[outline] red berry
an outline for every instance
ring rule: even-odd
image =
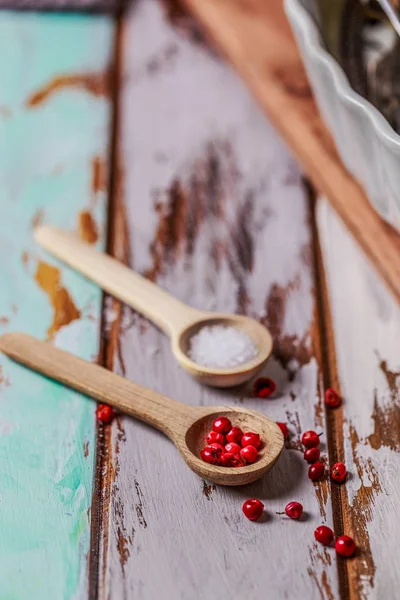
[[[233,463],[234,455],[231,453],[226,452],[226,453],[222,455],[221,460],[221,462],[222,466],[229,467],[233,467]]]
[[[309,463],[313,463],[317,461],[320,457],[320,451],[318,448],[314,447],[312,448],[308,448],[304,453],[304,459]]]
[[[218,433],[225,434],[229,432],[231,430],[232,426],[230,420],[225,417],[221,416],[214,420],[213,425],[213,430]]]
[[[246,460],[239,454],[235,454],[232,460],[232,466],[236,468],[242,467],[246,465]]]
[[[240,455],[245,458],[246,462],[252,464],[250,463],[254,463],[257,459],[258,455],[258,453],[257,449],[253,446],[250,445],[243,448],[240,451]]]
[[[223,446],[225,445],[225,438],[223,434],[215,432],[216,431],[212,431],[207,435],[206,440],[208,445],[215,443],[219,444]]]
[[[356,547],[354,540],[348,536],[344,535],[337,538],[335,545],[335,549],[338,554],[345,557],[349,557],[353,555],[355,551]]]
[[[264,504],[260,501],[256,499],[250,499],[245,501],[242,507],[242,510],[244,514],[249,520],[254,521],[260,518],[263,512],[264,508]]]
[[[343,463],[339,462],[333,465],[331,469],[331,478],[335,481],[340,483],[344,481],[346,477],[347,471],[346,467]]]
[[[320,442],[319,435],[314,431],[310,430],[303,433],[301,441],[306,448],[310,448],[319,446]]]
[[[252,432],[248,432],[243,435],[241,440],[241,444],[243,448],[249,445],[255,446],[254,447],[258,450],[261,446],[261,442],[259,434]]]
[[[106,404],[99,404],[96,410],[96,416],[98,420],[104,423],[111,423],[114,417],[114,411],[112,407]]]
[[[266,398],[273,394],[276,389],[276,384],[272,379],[265,377],[260,377],[254,382],[253,386],[253,390],[255,397]]]
[[[200,453],[202,460],[210,464],[217,464],[217,465],[221,464],[221,459],[225,451],[223,447],[218,444],[214,443],[214,444],[207,446]]]
[[[316,462],[313,464],[311,464],[308,470],[308,477],[313,481],[315,481],[321,478],[321,477],[324,473],[325,468],[322,462]]]
[[[285,508],[285,512],[288,517],[292,519],[298,519],[302,516],[303,512],[303,505],[298,502],[293,501],[293,502],[288,503]],[[281,513],[276,513],[279,514],[283,514]]]
[[[205,462],[210,464],[219,465],[221,461],[221,460],[216,458],[212,450],[209,446],[206,446],[200,453],[201,459]]]
[[[241,439],[243,435],[243,434],[242,430],[238,427],[234,426],[226,435],[226,439],[228,443],[233,442],[239,444],[241,443]]]
[[[333,531],[328,527],[323,525],[316,528],[314,534],[315,539],[319,542],[324,545],[328,545],[332,544],[334,538],[334,534]]]
[[[225,445],[225,451],[234,455],[239,454],[241,450],[241,448],[239,445],[239,444],[233,442]]]
[[[214,452],[218,458],[224,454],[225,452],[225,448],[221,445],[217,443],[213,443],[208,446],[208,447],[212,448]]]
[[[342,402],[342,400],[339,394],[332,388],[329,388],[325,390],[325,404],[330,408],[336,408],[340,406]]]
[[[289,436],[289,432],[288,428],[286,424],[281,422],[277,422],[276,424],[278,425],[282,432],[285,439],[287,439]]]

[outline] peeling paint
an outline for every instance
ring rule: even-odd
[[[376,568],[373,558],[370,543],[367,523],[371,521],[373,517],[372,509],[375,504],[375,497],[383,492],[377,473],[373,464],[371,458],[363,459],[358,452],[358,446],[362,443],[354,426],[350,425],[349,431],[354,463],[359,479],[360,485],[352,502],[352,508],[354,516],[352,520],[354,529],[356,543],[358,548],[357,575],[355,582],[360,599],[366,600],[368,596],[368,590],[373,587]],[[366,485],[367,480],[370,485]]]
[[[177,258],[179,251],[180,244],[184,238],[184,220],[186,208],[186,197],[184,193],[183,186],[179,180],[174,180],[167,192],[167,202],[157,204],[156,209],[159,215],[159,221],[158,226],[154,240],[151,244],[150,249],[153,265],[144,275],[152,281],[155,281],[160,273],[162,273],[164,262],[173,264]]]
[[[202,492],[207,499],[208,500],[212,499],[211,498],[212,493],[216,488],[217,487],[213,484],[207,484],[207,483],[204,479],[203,481],[203,485]]]
[[[321,549],[315,542],[309,550],[311,565],[307,570],[310,577],[315,581],[321,600],[334,600],[334,597],[328,577],[326,567],[330,566],[332,561],[331,556],[328,549],[326,548]],[[322,571],[319,562],[323,566]]]
[[[24,105],[29,108],[35,108],[45,102],[53,95],[61,90],[70,88],[84,91],[96,96],[103,96],[108,97],[110,89],[109,74],[107,73],[93,73],[83,74],[61,75],[55,77],[43,87],[38,90],[29,96]]]
[[[400,451],[400,404],[394,399],[391,404],[379,404],[377,394],[375,390],[373,412],[371,416],[374,424],[374,431],[367,439],[371,447],[376,450],[382,447],[387,447],[398,452]]]
[[[11,117],[12,113],[12,112],[8,107],[1,105],[0,108],[0,116],[6,118],[7,118]]]
[[[386,360],[381,360],[379,366],[385,377],[389,388],[392,400],[394,401],[398,400],[400,390],[399,385],[400,387],[400,371],[393,371],[389,369],[388,364]]]
[[[83,211],[79,213],[79,217],[78,228],[80,237],[85,241],[90,244],[95,244],[98,240],[99,235],[97,225],[92,215],[89,211]]]
[[[175,27],[177,31],[190,41],[195,44],[201,45],[210,51],[214,55],[214,51],[210,49],[199,25],[189,14],[184,4],[181,0],[160,0],[164,8],[166,17],[171,24]]]
[[[137,496],[137,501],[135,507],[137,515],[140,525],[142,525],[145,530],[147,528],[147,524],[146,520],[144,516],[144,499],[143,494],[140,488],[140,486],[136,478],[134,478],[134,484]]]
[[[93,194],[96,197],[98,193],[107,190],[107,166],[105,160],[100,157],[101,156],[97,156],[92,159],[92,182],[91,186]]]
[[[130,549],[133,545],[135,531],[133,527],[131,534],[128,534],[125,524],[125,519],[124,506],[119,494],[118,477],[120,470],[119,457],[118,459],[119,449],[119,444],[126,439],[125,432],[120,418],[117,418],[117,437],[114,458],[113,483],[112,493],[113,505],[113,518],[116,527],[117,543],[117,549],[119,554],[122,573],[125,575],[125,566],[130,556]],[[107,524],[104,525],[107,529]]]
[[[326,508],[329,498],[329,484],[327,480],[321,480],[314,482],[314,486],[319,506],[321,516],[325,521],[327,517]]]
[[[44,210],[42,209],[40,209],[35,212],[35,213],[32,220],[32,225],[33,229],[34,229],[39,226],[44,222]]]
[[[56,333],[63,327],[80,318],[82,314],[75,305],[68,291],[61,284],[61,278],[59,269],[42,261],[39,261],[35,275],[35,279],[39,286],[48,297],[54,312],[52,323],[47,331],[47,340],[53,340]]]
[[[288,410],[286,410],[286,419],[291,427],[291,435],[289,439],[285,443],[286,448],[299,451],[303,453],[304,450],[300,438],[302,430],[299,416],[298,412],[292,413]],[[293,436],[293,431],[295,433]]]
[[[177,56],[179,52],[178,45],[175,43],[170,44],[159,53],[151,57],[145,65],[145,69],[146,73],[150,76],[154,76],[171,63]]]
[[[380,360],[379,366],[385,378],[390,396],[390,402],[379,401],[378,393],[375,389],[373,411],[371,417],[374,424],[374,431],[367,439],[371,447],[376,450],[382,447],[387,447],[398,452],[400,451],[400,372],[391,370],[386,360]]]
[[[265,311],[265,317],[261,320],[269,329],[274,341],[274,345],[273,352],[275,357],[286,370],[289,362],[295,359],[299,367],[308,364],[312,357],[312,340],[310,332],[306,332],[300,339],[297,335],[284,333],[286,308],[288,296],[298,288],[299,282],[297,278],[286,286],[283,287],[275,283],[272,287],[266,300]],[[296,373],[289,369],[289,380],[293,380]]]
[[[4,374],[3,368],[0,364],[0,390],[6,388],[10,386],[11,384],[9,377]]]
[[[234,154],[228,141],[220,141],[207,144],[202,154],[185,169],[180,179],[174,179],[169,188],[162,190],[154,190],[155,208],[158,218],[154,236],[150,244],[151,266],[145,270],[144,275],[153,281],[167,274],[168,269],[181,259],[188,268],[201,232],[206,228],[209,233],[210,240],[207,251],[210,262],[217,274],[226,264],[237,286],[235,293],[236,299],[235,312],[247,313],[249,306],[249,299],[247,289],[247,279],[253,270],[255,240],[260,228],[260,223],[256,226],[254,213],[255,191],[250,188],[242,190],[237,212],[229,219],[225,205],[229,196],[228,190],[234,187],[239,176]],[[290,341],[292,349],[296,346],[296,339]]]
[[[24,266],[24,267],[28,267],[29,263],[29,253],[25,251],[23,251],[21,257],[22,262]]]

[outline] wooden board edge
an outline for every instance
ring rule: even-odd
[[[94,600],[104,596],[108,553],[109,516],[113,481],[115,477],[112,454],[112,424],[98,423],[96,433],[96,453],[91,512],[90,554],[89,561],[89,584],[88,599]],[[122,61],[123,11],[119,10],[115,16],[114,52],[111,68],[111,79],[112,115],[110,133],[108,195],[107,236],[106,252],[125,264],[128,260],[128,236],[126,232],[122,198],[123,188],[119,145],[118,141],[120,120],[119,100],[120,96]],[[123,311],[122,303],[103,293],[102,306],[102,316],[100,330],[100,349],[98,363],[112,371],[114,367],[114,357],[118,347]],[[112,303],[112,308],[115,318],[112,323],[108,322],[107,303]]]

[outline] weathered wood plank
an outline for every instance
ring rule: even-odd
[[[204,29],[242,75],[260,103],[284,137],[316,187],[327,196],[398,300],[400,300],[400,239],[396,231],[380,218],[369,202],[365,193],[346,168],[339,157],[330,133],[324,124],[315,103],[305,70],[283,8],[283,0],[233,0],[216,2],[212,0],[181,0],[204,26]]]
[[[399,529],[395,515],[399,509],[400,437],[399,401],[400,367],[399,357],[400,313],[398,305],[372,268],[342,223],[325,200],[319,203],[318,220],[331,302],[337,366],[331,361],[332,377],[337,377],[344,399],[343,410],[335,411],[336,431],[335,441],[337,456],[346,463],[350,474],[346,486],[342,488],[344,526],[345,532],[355,537],[359,550],[355,558],[347,563],[351,598],[365,600],[397,597],[400,584],[397,553]]]
[[[113,23],[109,18],[5,13],[0,13],[0,270],[0,332],[22,330],[54,343],[87,359],[97,359],[102,294],[95,286],[58,264],[33,244],[32,231],[34,224],[43,220],[80,232],[85,239],[103,246],[106,202],[106,167],[110,106],[107,85],[107,71],[112,54]],[[0,454],[1,458],[0,485],[0,573],[2,598],[57,600],[87,597],[87,559],[94,456],[94,404],[81,396],[25,370],[0,356]]]
[[[171,24],[159,3],[141,0],[131,10],[123,26],[120,126],[123,179],[118,182],[124,197],[117,215],[121,235],[114,242],[114,251],[141,272],[193,306],[226,311],[246,312],[267,322],[275,339],[275,351],[266,371],[278,381],[279,393],[273,401],[252,399],[250,388],[223,392],[200,387],[178,368],[172,357],[167,339],[140,316],[124,309],[121,317],[110,302],[106,324],[114,349],[114,368],[127,377],[189,404],[243,403],[289,423],[293,438],[280,461],[263,482],[241,489],[215,489],[189,471],[170,442],[148,427],[122,417],[113,427],[111,474],[112,479],[110,511],[105,510],[100,589],[101,599],[222,597],[227,587],[235,598],[245,595],[277,598],[338,598],[335,557],[332,552],[322,550],[313,543],[314,526],[331,519],[327,483],[314,487],[306,477],[307,467],[299,450],[299,431],[324,424],[319,395],[319,374],[316,358],[318,338],[314,318],[313,269],[309,204],[297,168],[272,129],[231,70],[204,46],[198,32],[186,18],[170,9]],[[254,496],[265,500],[268,518],[258,525],[245,521],[240,511],[243,499]],[[304,502],[308,518],[297,524],[274,514],[293,498]]]

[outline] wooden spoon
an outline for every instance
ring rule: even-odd
[[[245,316],[215,313],[197,310],[184,304],[156,285],[109,256],[99,252],[76,236],[57,228],[46,225],[42,225],[35,229],[35,239],[45,249],[96,283],[108,292],[144,315],[152,321],[170,337],[173,354],[183,368],[202,383],[219,387],[228,387],[240,384],[250,379],[260,370],[271,354],[272,348],[272,339],[268,329],[253,319]],[[258,349],[258,355],[253,359],[238,366],[227,368],[215,368],[200,366],[187,356],[191,338],[203,327],[217,324],[236,327],[247,333],[254,341]]]
[[[0,337],[0,350],[14,360],[28,367],[98,400],[110,404],[123,412],[149,424],[166,434],[177,447],[188,466],[199,476],[217,484],[231,486],[238,486],[250,483],[258,479],[274,465],[282,450],[284,442],[282,432],[273,420],[256,411],[233,407],[218,407],[188,406],[131,382],[99,366],[83,360],[67,352],[55,348],[49,344],[22,333],[7,333]],[[207,434],[212,428],[212,421],[221,414],[231,419],[233,425],[237,425],[245,431],[253,431],[259,433],[263,444],[258,460],[253,464],[238,468],[228,468],[211,465],[201,460],[200,451],[206,444],[205,439]]]

